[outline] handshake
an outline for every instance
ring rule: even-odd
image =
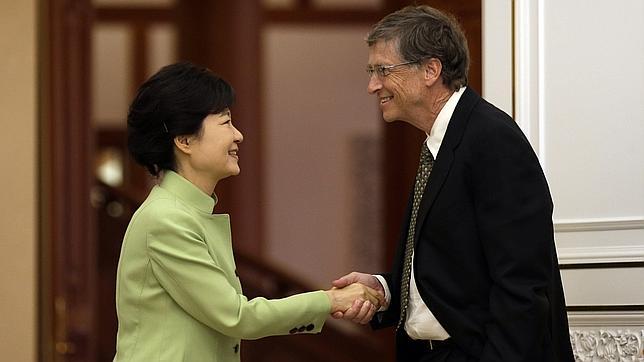
[[[355,272],[352,272],[332,282],[333,288],[326,291],[327,295],[331,302],[331,315],[335,318],[349,320],[361,324],[366,324],[371,320],[376,311],[386,304],[385,297],[385,293],[382,285],[373,275]]]

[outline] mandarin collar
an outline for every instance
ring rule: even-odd
[[[174,194],[183,201],[205,213],[212,214],[214,207],[217,202],[217,197],[213,192],[212,196],[205,193],[195,185],[174,171],[166,170],[160,185],[160,187]]]

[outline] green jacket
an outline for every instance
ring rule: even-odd
[[[281,299],[269,300],[260,297],[248,300],[243,294],[236,270],[232,249],[229,216],[225,214],[212,215],[216,199],[207,195],[178,174],[168,171],[160,185],[154,187],[149,196],[134,215],[124,237],[117,274],[116,304],[119,323],[115,361],[126,362],[186,361],[190,362],[213,361],[240,361],[239,346],[241,339],[255,339],[267,336],[300,333],[319,333],[330,311],[330,303],[324,291],[304,293]]]

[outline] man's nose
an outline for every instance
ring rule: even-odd
[[[377,74],[372,74],[369,79],[367,90],[369,94],[374,94],[379,90],[382,88],[382,84]]]

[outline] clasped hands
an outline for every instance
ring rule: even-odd
[[[360,324],[364,324],[368,323],[379,309],[386,304],[384,290],[381,284],[373,275],[355,272],[352,272],[332,282],[333,288],[326,292],[332,302],[331,315],[335,318],[349,320]]]

